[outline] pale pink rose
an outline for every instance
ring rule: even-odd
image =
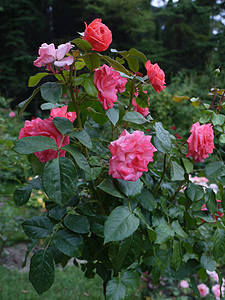
[[[10,119],[11,118],[14,118],[16,115],[14,111],[11,111],[9,114]]]
[[[25,121],[25,127],[20,130],[19,135],[19,139],[24,138],[22,137],[37,136],[44,136],[49,137],[55,140],[58,147],[61,145],[61,147],[62,147],[69,144],[69,138],[67,135],[64,139],[62,143],[63,138],[60,132],[57,130],[52,121],[51,117],[43,120],[39,118],[34,119],[31,121]],[[49,149],[50,150],[39,151],[34,153],[39,159],[42,162],[46,162],[54,158],[58,158],[58,152],[57,150]],[[65,157],[65,150],[60,150],[59,153],[59,157]]]
[[[217,300],[221,299],[220,298],[220,286],[221,285],[217,284],[212,287],[212,291],[216,299]],[[224,296],[224,288],[222,285],[221,289],[222,293],[222,296]]]
[[[138,105],[135,98],[132,99],[132,104],[134,107],[134,111],[135,111],[143,115],[144,117],[148,115],[149,111],[149,108],[147,107],[143,108]],[[135,92],[135,97],[139,96],[138,95],[138,91],[136,94]],[[147,93],[147,91],[145,91],[143,92]],[[148,98],[148,104],[149,102],[150,98],[149,100]]]
[[[205,158],[206,158],[210,155],[207,154],[213,153],[214,145],[213,141],[214,139],[214,135],[213,131],[212,126],[211,124],[207,124],[199,125],[201,124],[197,121],[194,125],[193,123],[191,130],[190,129],[191,134],[187,141],[189,151],[186,156],[187,158],[191,156],[194,158],[194,162],[199,162],[197,161],[203,162]]]
[[[215,281],[218,282],[219,280],[219,279],[218,275],[216,271],[210,271],[206,270],[207,274]]]
[[[189,288],[189,285],[187,281],[186,280],[182,280],[180,283],[180,286],[183,288]]]
[[[157,151],[150,141],[152,136],[145,136],[143,132],[138,130],[130,134],[125,129],[117,140],[110,143],[109,147],[112,157],[109,162],[109,174],[114,178],[122,179],[128,181],[135,181],[142,176],[143,172],[147,172],[148,170],[147,166],[150,161],[153,161],[153,152]]]
[[[165,75],[163,71],[158,65],[157,63],[153,65],[154,64],[151,64],[150,60],[146,62],[145,67],[147,71],[147,75],[151,84],[155,90],[156,91],[159,93],[161,91],[165,88]]]
[[[87,26],[86,21],[85,24],[86,29],[85,30],[83,39],[87,41],[91,44],[92,48],[92,50],[99,51],[99,52],[104,51],[108,48],[112,41],[112,34],[110,30],[105,24],[101,23],[103,21],[100,19],[95,19]]]
[[[52,109],[50,114],[52,118],[59,117],[67,118],[68,119],[73,123],[76,118],[76,112],[67,112],[67,110],[68,106],[64,106],[60,108],[59,107]]]
[[[117,80],[115,77],[114,70],[105,64],[103,66],[96,70],[95,69],[94,78],[94,83],[99,92],[98,95],[99,100],[105,110],[111,109],[116,101],[117,101]]]
[[[206,296],[209,292],[209,288],[204,284],[200,284],[197,286],[200,294],[202,298],[206,297]]]
[[[55,45],[52,43],[49,45],[45,43],[42,44],[38,51],[39,57],[34,61],[34,65],[38,67],[44,66],[48,65],[47,66],[51,71],[51,63],[54,62],[54,65],[58,67],[63,67],[69,70],[69,66],[73,63],[74,59],[72,56],[65,56],[70,50],[73,46],[68,42],[69,43],[59,45],[57,49],[55,49]]]

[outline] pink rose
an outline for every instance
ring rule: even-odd
[[[76,112],[67,112],[67,110],[68,106],[64,106],[60,108],[59,107],[52,109],[50,114],[52,118],[59,117],[63,117],[68,119],[73,123],[76,118]]]
[[[10,119],[11,118],[14,118],[16,116],[15,112],[11,111],[9,114]]]
[[[180,286],[183,288],[189,288],[189,285],[187,281],[186,280],[182,280],[180,283]]]
[[[149,112],[149,108],[147,107],[143,108],[138,105],[135,98],[132,99],[132,104],[134,107],[134,111],[135,111],[143,115],[144,117],[147,116]],[[138,96],[138,92],[136,93],[135,94],[136,98]],[[146,93],[147,93],[147,91],[143,91]],[[148,104],[149,102],[150,98],[149,100],[148,98]]]
[[[86,21],[85,24],[86,28],[85,30],[83,39],[87,41],[91,44],[92,48],[92,50],[99,51],[99,52],[104,51],[108,48],[112,41],[112,34],[108,27],[105,24],[101,23],[103,21],[100,19],[96,19],[93,21],[87,26]]]
[[[24,138],[22,137],[37,136],[44,136],[49,137],[55,140],[58,147],[61,145],[61,147],[62,147],[69,144],[69,138],[67,135],[64,139],[62,143],[62,137],[61,133],[57,130],[52,121],[52,118],[45,119],[43,120],[39,118],[37,118],[30,121],[25,121],[25,127],[20,130],[19,135],[19,139]],[[46,162],[54,158],[58,158],[58,152],[57,150],[49,149],[50,150],[39,151],[34,153],[36,157],[38,157],[41,162]],[[65,150],[60,150],[59,153],[59,157],[65,157]]]
[[[221,299],[220,298],[220,286],[221,285],[217,284],[212,287],[212,291],[216,299],[217,300]],[[224,288],[222,285],[221,289],[222,293],[222,296],[224,296]]]
[[[94,83],[98,90],[99,91],[98,96],[100,102],[105,110],[112,108],[117,99],[117,82],[118,82],[113,69],[105,64],[103,66],[96,70],[95,69],[94,78]]]
[[[110,143],[109,147],[112,157],[109,162],[109,174],[114,178],[122,179],[128,181],[135,181],[142,176],[143,172],[147,172],[148,170],[147,166],[150,161],[153,161],[153,152],[157,151],[150,141],[152,136],[145,136],[142,131],[135,131],[131,134],[124,130],[120,136],[117,140]]]
[[[71,64],[72,64],[74,60],[73,56],[65,56],[70,50],[73,46],[68,42],[69,43],[59,45],[57,49],[55,49],[55,45],[52,43],[49,45],[45,43],[42,44],[38,51],[39,57],[34,61],[34,65],[38,67],[44,66],[47,65],[47,66],[51,71],[51,63],[54,62],[55,67],[63,67],[67,69],[68,69]]]
[[[113,76],[116,82],[117,82],[116,86],[116,90],[117,89],[119,93],[121,93],[125,91],[125,86],[127,82],[127,79],[121,76],[119,72],[115,71],[111,66],[110,69],[114,71],[113,74]]]
[[[165,75],[162,69],[161,70],[157,63],[153,65],[151,64],[150,60],[146,62],[145,67],[146,68],[148,77],[151,84],[155,90],[156,91],[159,93],[161,91],[165,88],[164,84],[166,84],[165,81]]]
[[[194,125],[193,123],[191,130],[190,129],[191,134],[187,141],[189,151],[186,156],[187,158],[191,156],[193,157],[195,163],[199,161],[202,162],[210,155],[207,154],[213,153],[214,145],[213,141],[214,139],[214,135],[213,131],[212,126],[211,124],[207,124],[199,125],[201,124],[197,121]]]
[[[219,280],[219,279],[218,275],[216,271],[210,271],[206,270],[207,274],[215,281],[218,282]]]
[[[204,284],[200,284],[196,287],[198,287],[199,292],[201,296],[201,297],[205,297],[209,292],[209,288]]]

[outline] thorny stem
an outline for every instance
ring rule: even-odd
[[[154,194],[154,199],[156,197],[158,190],[161,184],[166,171],[166,160],[167,154],[164,155],[164,159],[163,172],[161,178],[157,186]]]

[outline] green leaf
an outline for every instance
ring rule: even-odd
[[[219,142],[223,144],[225,144],[225,134],[221,134],[219,138]]]
[[[86,54],[82,56],[83,59],[86,65],[86,66],[90,71],[94,71],[96,69],[100,66],[100,59],[98,55],[99,54],[92,53],[90,54]]]
[[[128,52],[129,54],[137,57],[141,59],[144,65],[147,61],[147,58],[146,57],[143,53],[138,50],[134,48],[131,48]]]
[[[145,209],[151,212],[152,211],[156,208],[157,204],[157,203],[154,197],[147,189],[143,189],[140,195],[137,196],[137,199],[144,209]]]
[[[30,154],[29,156],[28,154],[28,159],[31,164],[32,170],[35,176],[36,175],[41,175],[43,171],[44,165],[44,163],[40,162],[40,161],[34,154]]]
[[[80,143],[84,145],[86,147],[90,149],[92,148],[92,142],[90,137],[84,129],[80,131],[74,131],[69,134],[70,137],[78,139]]]
[[[174,181],[180,181],[184,180],[184,171],[182,167],[176,162],[171,160],[171,180]]]
[[[224,256],[225,250],[225,233],[224,229],[217,228],[215,232],[214,237],[213,251],[214,257],[217,261]]]
[[[45,166],[43,173],[43,187],[47,195],[51,201],[55,202],[60,205],[64,204],[67,201],[73,196],[77,188],[77,183],[78,181],[77,176],[77,172],[74,164],[69,158],[62,157],[58,159],[53,159],[48,162]]]
[[[170,134],[168,131],[163,128],[162,123],[158,122],[156,122],[154,126],[156,132],[156,136],[160,145],[160,149],[157,148],[157,146],[156,146],[157,150],[158,150],[164,153],[170,153],[172,149],[172,146]]]
[[[131,74],[125,67],[115,60],[110,58],[109,56],[103,56],[102,58],[110,64],[114,69],[114,70],[119,71],[129,76],[131,75]]]
[[[46,82],[48,83],[44,83],[41,87],[41,95],[44,100],[51,103],[56,104],[59,99],[61,98],[62,94],[62,89],[61,84],[60,84],[57,82]]]
[[[74,127],[72,122],[66,118],[60,117],[57,117],[53,118],[53,123],[61,134],[63,135],[67,135],[71,132],[73,131]]]
[[[158,266],[156,265],[155,264],[152,270],[151,274],[153,281],[153,285],[156,285],[158,283],[160,276],[161,271],[160,270]]]
[[[223,125],[225,120],[225,116],[221,114],[216,114],[214,111],[211,119],[214,126],[218,125],[222,126]]]
[[[218,210],[217,202],[216,200],[216,196],[212,189],[208,188],[206,188],[205,191],[204,199],[205,199],[206,206],[211,213],[216,213]]]
[[[85,179],[89,181],[95,180],[100,175],[102,171],[102,167],[93,167],[92,169],[91,167],[91,172],[89,173],[85,173]]]
[[[121,198],[125,198],[124,197],[117,188],[114,184],[112,180],[108,179],[104,179],[97,187],[104,191],[105,192],[115,197]]]
[[[189,185],[187,189],[186,190],[188,196],[191,201],[196,201],[200,200],[204,196],[204,192],[203,188],[193,183],[189,183]]]
[[[55,220],[59,220],[63,218],[63,217],[66,213],[66,209],[64,208],[62,208],[57,205],[53,207],[49,212],[49,217],[55,219]]]
[[[182,252],[180,242],[176,240],[174,240],[173,243],[173,252],[171,261],[170,266],[174,271],[178,271],[179,268],[181,264],[182,260]]]
[[[145,93],[141,91],[139,91],[138,96],[136,98],[136,102],[140,107],[145,108],[149,106],[148,99],[148,95]]]
[[[71,154],[78,166],[86,172],[89,173],[91,173],[91,170],[87,160],[85,157],[78,148],[76,148],[71,145],[67,145],[62,148],[63,149],[67,151],[67,152]]]
[[[128,197],[135,197],[141,193],[143,186],[143,184],[140,179],[134,182],[130,181],[126,181],[121,179],[116,179],[116,182],[119,189],[122,193]]]
[[[186,96],[175,96],[171,99],[175,102],[178,103],[184,100],[190,99],[190,97]]]
[[[192,172],[193,172],[193,164],[190,160],[186,158],[182,158],[183,163],[186,171],[188,174]]]
[[[113,125],[115,126],[119,119],[119,108],[115,106],[112,108],[107,110],[106,113],[107,116]]]
[[[58,146],[56,144],[55,140],[49,137],[43,136],[31,136],[29,137],[25,137],[18,140],[13,148],[14,151],[20,154],[31,154],[35,152],[51,149],[58,150]]]
[[[205,167],[205,174],[207,178],[217,178],[223,176],[225,176],[225,166],[223,162],[221,161],[214,161],[210,163]]]
[[[43,77],[47,76],[48,75],[52,75],[49,73],[44,72],[46,73],[38,73],[35,75],[34,76],[30,76],[28,82],[28,87],[33,87],[37,85]]]
[[[124,115],[123,120],[124,121],[125,121],[137,124],[143,124],[149,121],[139,113],[135,111],[130,111],[132,112],[128,112]]]
[[[118,206],[111,212],[104,226],[104,235],[105,239],[104,242],[105,243],[112,241],[118,241],[123,240],[131,235],[138,228],[139,224],[139,219],[133,215],[133,214],[127,207],[123,206]]]
[[[106,299],[109,300],[120,300],[125,298],[126,292],[126,287],[121,280],[117,277],[118,278],[113,278],[112,280],[108,281],[106,288]]]
[[[83,84],[85,92],[86,92],[88,96],[93,97],[97,97],[98,93],[98,91],[96,87],[93,82],[94,81],[92,81],[88,78],[84,78],[84,84]]]
[[[128,270],[124,272],[121,279],[122,279],[122,281],[126,287],[134,288],[138,288],[140,280],[140,275],[138,271],[134,270]]]
[[[29,98],[25,100],[20,103],[19,102],[18,109],[18,113],[19,111],[17,119],[18,120],[21,115],[26,108],[32,100],[40,90],[41,88],[39,87],[35,89],[32,94]]]
[[[51,287],[54,282],[55,270],[55,264],[54,259],[52,255],[49,251],[44,250],[40,250],[36,252],[35,252],[31,259],[30,265],[29,278],[30,281],[35,289],[39,295],[41,295]]]
[[[127,56],[126,59],[130,70],[134,72],[135,73],[139,71],[139,62],[137,58],[133,56]]]
[[[134,212],[138,217],[144,224],[146,227],[148,234],[149,239],[151,243],[156,240],[156,234],[155,232],[149,225],[146,221],[145,218],[142,213],[140,208],[138,207],[136,207],[134,211]]]
[[[209,255],[203,254],[201,257],[201,258],[200,262],[203,268],[209,271],[215,271],[216,269],[216,261],[212,259]]]
[[[177,235],[183,238],[187,238],[188,236],[187,234],[183,229],[178,221],[179,220],[175,220],[172,224],[171,226],[173,230],[174,230]]]
[[[32,187],[30,184],[26,186],[21,188],[17,188],[14,193],[14,201],[16,205],[17,206],[19,207],[23,205],[29,201],[30,195],[32,191]]]
[[[166,242],[172,238],[174,237],[174,230],[170,228],[166,222],[162,222],[164,223],[160,223],[156,228],[155,231],[157,235],[157,237],[155,243],[162,244]]]
[[[22,225],[24,231],[27,236],[32,239],[40,239],[50,235],[53,231],[53,226],[49,218],[42,216],[44,217],[35,216],[23,222]]]
[[[54,104],[50,102],[45,103],[41,104],[41,109],[44,110],[50,110],[58,107],[61,105],[58,103]]]
[[[194,212],[193,215],[193,217],[197,218],[197,217],[209,223],[215,223],[215,218],[214,220],[210,213],[208,212],[206,213],[202,211],[197,211],[199,212]]]
[[[86,216],[80,215],[69,215],[64,219],[64,223],[67,228],[74,232],[82,234],[88,233],[90,229],[90,225]]]
[[[92,47],[88,41],[87,43],[87,41],[80,38],[79,38],[72,40],[72,43],[77,45],[76,46],[80,49],[85,52],[90,52],[92,49]]]
[[[56,247],[62,252],[67,255],[71,257],[79,257],[83,248],[83,241],[82,237],[78,234],[70,231],[66,229],[60,229],[56,234],[54,238],[54,242]]]
[[[201,297],[197,286],[195,278],[192,276],[190,276],[190,286],[193,290],[197,296],[199,300],[200,298],[201,300]]]

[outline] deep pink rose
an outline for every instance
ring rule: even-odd
[[[127,82],[127,79],[121,76],[119,72],[115,71],[111,66],[110,69],[114,71],[113,74],[113,76],[116,82],[117,82],[116,86],[116,90],[117,89],[119,93],[121,93],[125,91],[125,86]]]
[[[104,51],[108,48],[112,41],[112,34],[108,27],[105,24],[101,23],[103,21],[100,19],[96,19],[93,21],[87,26],[86,21],[85,24],[86,28],[85,30],[83,39],[87,41],[91,44],[92,48],[92,50],[99,51],[99,52]]]
[[[16,115],[14,111],[11,111],[9,114],[10,119],[11,118],[14,118]]]
[[[22,137],[37,136],[44,136],[49,137],[55,140],[58,147],[61,145],[61,147],[62,147],[69,144],[69,138],[67,135],[64,139],[62,143],[62,137],[61,133],[57,130],[52,121],[51,117],[43,120],[39,118],[34,119],[31,121],[25,121],[25,127],[20,130],[19,135],[19,139],[24,138]],[[57,150],[49,149],[50,150],[39,151],[34,153],[39,159],[42,162],[46,162],[54,158],[58,158],[58,152]],[[59,153],[59,157],[65,157],[65,150],[60,150]]]
[[[217,300],[221,299],[220,298],[220,286],[221,285],[217,284],[212,287],[212,291],[216,299]],[[224,288],[222,285],[221,289],[222,293],[222,296],[224,296]]]
[[[189,285],[187,281],[186,280],[182,280],[180,283],[180,286],[183,288],[189,288]]]
[[[201,296],[202,297],[206,297],[206,296],[209,292],[209,288],[204,284],[200,284],[196,287],[198,287],[199,292]]]
[[[68,106],[64,106],[60,108],[59,107],[52,109],[50,114],[52,118],[59,117],[63,117],[68,119],[73,123],[76,118],[76,112],[67,112],[67,110]]]
[[[38,67],[44,66],[48,65],[47,66],[51,71],[51,63],[54,62],[54,65],[58,67],[63,67],[69,70],[69,66],[73,63],[74,59],[73,56],[65,56],[70,50],[73,46],[68,42],[69,43],[59,45],[57,49],[55,49],[55,45],[52,43],[49,45],[45,43],[42,44],[38,51],[39,57],[34,61],[34,65]]]
[[[131,134],[124,130],[120,136],[117,140],[110,143],[109,147],[112,157],[109,162],[109,174],[114,178],[122,179],[128,181],[135,181],[142,176],[143,172],[147,172],[148,170],[147,166],[150,161],[153,161],[153,152],[157,151],[150,141],[152,136],[145,136],[142,131],[135,131]]]
[[[191,130],[190,129],[191,134],[187,141],[189,151],[186,156],[187,158],[191,156],[193,157],[195,163],[199,161],[202,162],[210,155],[207,154],[213,153],[214,145],[213,141],[214,139],[214,135],[213,131],[212,126],[211,124],[207,124],[199,125],[201,124],[197,121],[194,125],[193,123]]]
[[[147,116],[149,112],[149,108],[147,107],[143,108],[138,105],[135,98],[132,99],[132,104],[134,107],[134,111],[135,111],[143,115],[144,117]],[[136,98],[138,96],[138,92],[136,93],[135,94]],[[147,93],[147,91],[143,91],[146,93]],[[149,100],[148,98],[148,104],[149,102],[150,98]]]
[[[156,91],[159,93],[161,91],[165,88],[164,84],[166,84],[165,81],[165,75],[162,69],[161,70],[157,63],[153,65],[151,64],[150,60],[146,62],[145,67],[146,68],[148,77],[151,84],[155,90]]]
[[[96,70],[95,69],[94,78],[94,83],[97,88],[99,92],[98,95],[99,100],[105,110],[112,108],[117,99],[117,90],[116,85],[117,87],[117,81],[115,77],[114,70],[105,64],[103,66]]]

